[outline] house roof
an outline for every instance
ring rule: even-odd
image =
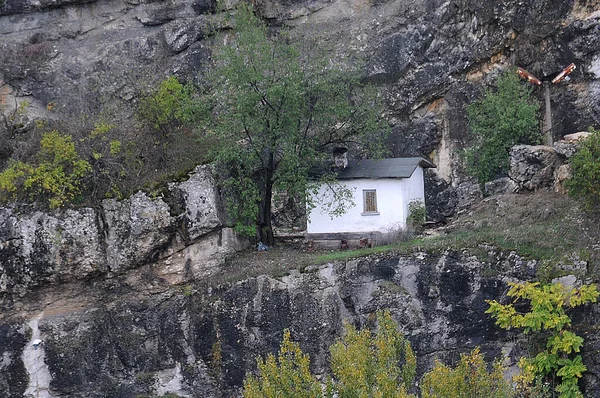
[[[386,178],[409,178],[413,173],[417,166],[424,168],[433,168],[436,166],[422,157],[411,157],[409,158],[396,158],[374,159],[352,160],[348,160],[348,166],[337,173],[337,178],[342,180],[367,178],[371,179]]]

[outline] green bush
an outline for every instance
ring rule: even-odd
[[[422,201],[417,199],[410,202],[408,208],[409,214],[407,218],[407,225],[417,230],[421,230],[426,220],[426,210],[425,205]]]
[[[258,359],[259,377],[249,376],[245,381],[243,394],[244,398],[330,398],[379,397],[402,398],[415,398],[405,391],[413,386],[416,373],[416,358],[408,342],[398,330],[397,325],[392,319],[389,311],[378,311],[377,316],[378,325],[375,336],[367,328],[359,331],[347,323],[345,336],[330,347],[332,372],[334,378],[323,385],[309,372],[309,356],[301,352],[298,343],[291,342],[289,331],[284,331],[284,337],[278,356],[270,355],[264,360]]]
[[[24,194],[31,200],[38,200],[46,204],[51,208],[57,208],[72,203],[77,196],[81,194],[83,179],[91,172],[91,165],[86,161],[81,159],[76,150],[71,136],[56,131],[52,131],[44,134],[40,142],[41,147],[37,155],[37,165],[16,161],[12,161],[9,165],[0,175],[0,199],[6,200],[24,199],[20,196]]]
[[[143,120],[151,124],[152,127],[166,136],[172,133],[184,124],[194,121],[194,91],[191,85],[185,85],[179,82],[176,77],[171,76],[160,82],[158,86],[141,98],[138,113]]]
[[[538,121],[537,115],[539,104],[531,98],[531,91],[511,69],[498,78],[496,91],[486,91],[484,97],[470,105],[467,110],[469,126],[472,134],[472,146],[465,151],[465,156],[467,171],[478,179],[479,183],[484,183],[507,173],[509,168],[509,153],[512,146],[519,144],[535,144],[540,143],[542,138],[538,130]]]
[[[271,354],[264,360],[257,358],[260,377],[249,376],[244,383],[243,398],[317,398],[322,396],[321,385],[309,371],[309,356],[303,353],[297,343],[291,341],[289,330],[286,330],[277,358]]]
[[[332,372],[335,380],[336,394],[339,398],[368,397],[385,397],[408,398],[414,396],[407,393],[413,386],[416,374],[416,357],[409,343],[398,330],[398,326],[391,317],[389,311],[378,311],[377,316],[377,329],[374,335],[367,329],[357,331],[352,325],[346,324],[346,333],[343,338],[330,347]]]
[[[566,314],[565,307],[573,308],[591,302],[596,302],[599,293],[595,285],[585,285],[578,288],[568,288],[559,283],[547,285],[528,283],[508,283],[511,287],[507,295],[514,298],[513,304],[502,305],[494,300],[487,300],[490,307],[486,312],[491,314],[496,320],[496,324],[502,328],[507,329],[515,327],[524,329],[524,333],[545,331],[544,336],[549,335],[545,349],[541,349],[535,357],[520,358],[519,365],[522,371],[516,380],[526,396],[540,385],[535,386],[535,381],[548,382],[560,380],[559,384],[554,387],[560,398],[577,398],[582,396],[578,386],[578,380],[587,369],[579,353],[585,339],[566,329],[571,326],[571,318]],[[514,305],[520,300],[529,300],[529,311],[523,313],[518,311],[519,306]]]
[[[572,197],[580,199],[589,207],[594,207],[600,205],[600,131],[592,129],[590,129],[593,134],[582,142],[580,150],[571,158],[571,169],[572,177],[567,183],[569,193]]]
[[[463,354],[456,367],[452,368],[436,361],[434,369],[423,377],[421,390],[423,398],[444,398],[467,397],[506,398],[515,396],[515,390],[503,377],[504,369],[499,362],[495,362],[492,371],[489,373],[481,351],[477,348],[469,354]]]

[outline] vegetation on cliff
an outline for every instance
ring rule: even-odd
[[[321,382],[308,371],[309,359],[307,355],[302,353],[298,344],[290,341],[289,331],[285,333],[277,360],[270,354],[265,361],[258,358],[259,377],[250,375],[244,383],[244,398],[291,398],[304,397],[308,398],[331,397],[347,398],[358,397],[384,397],[407,398],[415,396],[406,392],[413,387],[416,373],[416,359],[409,343],[399,331],[397,325],[392,319],[389,311],[379,311],[377,315],[377,329],[374,335],[367,328],[359,331],[347,323],[345,335],[330,347],[333,380],[327,380],[324,392]]]
[[[424,375],[418,390],[423,398],[487,397],[504,398],[519,396],[538,398],[556,396],[560,398],[574,398],[583,397],[577,383],[587,369],[580,354],[584,339],[569,330],[571,319],[565,310],[597,301],[599,293],[595,285],[585,285],[575,288],[556,283],[545,285],[526,282],[511,284],[507,296],[516,299],[513,303],[504,305],[494,300],[488,300],[489,307],[486,312],[496,318],[496,324],[504,329],[523,328],[525,334],[534,334],[529,341],[532,346],[529,355],[519,360],[520,372],[511,383],[504,378],[504,368],[497,359],[490,370],[478,348],[462,356],[454,368],[437,361],[433,369]],[[352,325],[346,325],[346,334],[330,347],[332,378],[323,383],[310,373],[308,356],[302,353],[298,343],[292,343],[289,330],[285,334],[277,360],[271,353],[264,361],[258,357],[258,376],[248,375],[244,385],[244,398],[287,397],[304,397],[308,398],[335,397],[345,398],[362,397],[388,397],[407,398],[416,396],[408,392],[415,391],[416,357],[409,343],[398,330],[398,326],[392,319],[389,311],[377,311],[377,330],[373,335],[367,328],[357,331]],[[524,311],[515,303],[519,300],[529,300],[529,310]],[[541,339],[548,339],[545,346],[536,343]]]
[[[295,41],[284,30],[272,35],[264,22],[254,15],[252,8],[244,3],[236,7],[233,21],[235,28],[228,44],[217,48],[214,55],[215,65],[209,76],[208,94],[202,98],[209,107],[210,117],[207,121],[206,136],[216,138],[215,159],[223,168],[225,193],[228,199],[228,207],[239,230],[245,230],[254,236],[257,232],[262,241],[269,244],[273,242],[271,219],[273,196],[285,192],[288,197],[304,197],[309,187],[309,170],[322,162],[335,146],[353,145],[364,155],[381,151],[381,139],[388,127],[381,117],[382,108],[373,89],[360,83],[360,73],[345,69],[327,56],[311,51],[303,54],[299,43]]]
[[[577,383],[587,369],[580,354],[584,339],[568,329],[571,325],[571,319],[566,312],[566,308],[573,308],[597,301],[599,293],[595,285],[585,285],[578,288],[568,288],[559,283],[548,285],[528,283],[509,283],[508,297],[515,298],[512,303],[504,305],[494,300],[488,301],[490,307],[486,312],[496,318],[496,324],[504,329],[522,328],[525,334],[536,333],[547,338],[547,345],[534,346],[529,357],[521,358],[519,365],[522,373],[517,377],[518,386],[525,396],[530,396],[532,390],[539,390],[546,383],[551,389],[545,393],[552,394],[552,388],[558,393],[560,398],[575,398],[583,396]],[[529,300],[530,310],[522,311],[516,302],[520,300]]]
[[[511,385],[504,378],[504,368],[499,360],[495,360],[490,371],[480,351],[478,347],[468,354],[462,354],[458,363],[453,367],[446,365],[436,359],[434,368],[423,376],[421,386],[422,398],[446,398],[469,397],[506,398],[513,397],[515,392]]]
[[[575,154],[571,160],[572,177],[567,183],[570,195],[581,200],[591,209],[596,208],[600,203],[600,130],[591,129],[592,134],[582,142],[580,150]]]
[[[378,311],[376,331],[372,334],[368,328],[357,331],[352,325],[346,325],[346,334],[330,347],[332,377],[324,383],[309,373],[309,357],[302,353],[298,344],[290,341],[289,331],[285,332],[277,360],[270,354],[266,360],[258,359],[258,376],[249,375],[244,384],[244,398],[295,398],[300,397],[313,398],[334,397],[345,398],[368,397],[377,398],[416,398],[415,394],[410,392],[416,390],[416,357],[409,343],[399,330],[389,311]],[[487,366],[478,350],[474,350],[471,354],[462,356],[458,365],[453,369],[437,362],[433,370],[424,376],[421,390],[423,398],[451,398],[463,396],[468,397],[508,398],[514,396],[514,391],[502,375],[503,369],[499,364],[495,365],[491,372],[487,370]]]
[[[75,148],[72,138],[57,131],[51,131],[43,135],[40,143],[41,147],[36,156],[37,160],[35,164],[18,161],[12,162],[0,175],[0,198],[6,200],[23,199],[36,200],[48,204],[50,208],[56,208],[72,202],[81,194],[84,179],[91,171],[91,165],[85,160],[81,159]]]
[[[531,98],[531,89],[520,81],[519,77],[510,69],[498,77],[496,91],[487,90],[482,98],[472,103],[467,109],[469,125],[472,135],[472,145],[465,152],[466,163],[468,172],[475,176],[481,184],[507,174],[509,166],[509,151],[516,144],[536,144],[541,142],[541,136],[538,130],[538,122],[537,115],[539,104]]]

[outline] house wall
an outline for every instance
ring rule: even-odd
[[[396,179],[362,179],[343,181],[339,182],[354,190],[353,200],[356,205],[348,209],[346,213],[341,216],[332,218],[323,210],[321,205],[317,202],[315,208],[310,212],[307,227],[307,233],[333,233],[356,232],[372,232],[376,231],[385,233],[406,227],[406,219],[408,215],[408,204],[415,199],[421,200],[424,204],[424,192],[423,171],[421,167],[417,167],[410,178]],[[363,193],[364,189],[375,189],[377,193],[378,215],[363,215]],[[318,198],[330,198],[325,187],[321,187]]]

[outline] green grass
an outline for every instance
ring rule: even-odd
[[[447,250],[468,251],[483,261],[489,261],[491,265],[497,252],[514,252],[525,259],[538,259],[538,279],[548,280],[574,271],[568,267],[577,259],[589,261],[587,276],[592,276],[600,263],[600,248],[596,244],[600,235],[600,216],[580,212],[576,202],[569,198],[548,192],[527,195],[507,195],[489,198],[459,217],[434,236],[421,237],[382,246],[345,251],[321,251],[309,252],[301,244],[275,246],[267,252],[258,252],[253,248],[229,258],[221,273],[204,282],[213,286],[220,283],[231,283],[260,275],[283,276],[294,270],[310,272],[313,266],[377,255],[404,255],[422,251],[432,254],[440,254]],[[491,266],[486,272],[491,275],[500,272]]]
[[[317,254],[315,255],[314,262],[316,265],[328,263],[330,262],[345,261],[355,258],[365,257],[367,256],[384,253],[388,253],[392,251],[396,248],[396,245],[387,245],[385,246],[381,246],[370,248],[365,248],[353,250],[343,251],[333,251],[325,253]]]
[[[416,250],[434,253],[440,253],[446,250],[471,250],[475,255],[486,256],[490,249],[505,252],[514,252],[526,259],[535,259],[551,264],[561,262],[569,262],[571,258],[589,259],[592,245],[590,239],[583,234],[581,218],[585,216],[580,213],[575,202],[568,198],[548,192],[531,195],[507,195],[488,199],[479,205],[468,214],[460,217],[440,235],[420,238],[385,246],[341,252],[333,252],[317,255],[314,261],[320,264],[385,253],[406,254]]]

